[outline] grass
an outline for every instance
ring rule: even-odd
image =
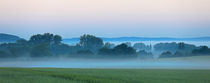
[[[72,69],[64,68],[66,69],[58,68],[0,68],[0,83],[210,83],[210,70],[177,70],[157,69]]]

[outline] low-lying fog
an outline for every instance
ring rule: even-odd
[[[111,43],[115,44],[116,45],[127,42],[129,42],[133,45],[136,43],[143,43],[147,45],[154,45],[160,43],[170,43],[174,42],[178,43],[183,42],[187,44],[192,44],[197,46],[201,46],[205,45],[209,47],[210,47],[210,41],[140,41],[142,42],[136,41],[112,41]],[[79,42],[70,42],[64,41],[62,42],[70,45],[75,45]],[[108,42],[110,41],[106,41],[104,42]]]
[[[202,56],[204,57],[192,57],[178,58],[162,59],[158,59],[154,60],[154,59],[147,60],[131,59],[127,60],[123,59],[123,60],[116,59],[109,60],[111,59],[68,59],[64,58],[38,59],[6,59],[8,60],[2,59],[0,61],[0,67],[20,67],[31,68],[35,67],[44,68],[130,68],[149,69],[210,69],[210,57],[206,56]]]

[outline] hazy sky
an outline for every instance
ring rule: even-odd
[[[0,0],[0,33],[6,33],[18,35],[22,37],[27,38],[34,34],[48,32],[61,35],[65,38],[77,37],[83,34],[91,34],[99,36],[108,37],[132,36],[147,37],[191,37],[210,36],[210,0]]]

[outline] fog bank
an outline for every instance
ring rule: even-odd
[[[210,69],[210,61],[209,56],[203,56],[201,57],[190,57],[180,58],[162,59],[149,59],[145,60],[135,59],[126,59],[128,60],[122,59],[123,60],[117,59],[73,59],[61,58],[35,59],[7,59],[0,60],[0,67],[14,67],[33,68],[116,68],[135,69]]]

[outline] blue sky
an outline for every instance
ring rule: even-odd
[[[18,35],[25,38],[29,38],[32,34],[43,33],[48,32],[61,35],[65,38],[78,37],[83,34],[91,34],[103,37],[118,37],[125,36],[148,37],[193,37],[210,36],[210,1],[208,0],[0,0],[0,33],[6,33]]]

